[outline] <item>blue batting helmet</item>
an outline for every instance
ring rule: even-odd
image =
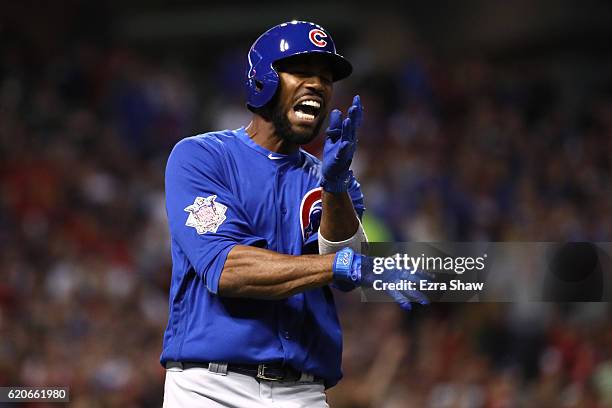
[[[251,46],[248,56],[248,65],[246,74],[247,104],[250,108],[258,108],[263,106],[271,100],[277,90],[279,82],[279,76],[273,64],[278,61],[290,57],[302,54],[317,53],[324,55],[329,59],[334,81],[340,80],[349,76],[352,71],[352,65],[343,57],[337,53],[335,45],[329,33],[320,26],[311,22],[299,21],[291,21],[273,27],[261,35]]]

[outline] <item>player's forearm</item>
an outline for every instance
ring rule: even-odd
[[[359,225],[358,219],[348,192],[338,193],[332,193],[323,191],[322,196],[322,218],[319,232],[325,239],[336,242],[346,240],[354,236],[358,229]]]
[[[332,267],[334,254],[326,255],[312,255],[292,256],[254,247],[237,245],[229,253],[219,281],[219,296],[267,299],[282,299],[302,291],[326,285],[332,282]]]

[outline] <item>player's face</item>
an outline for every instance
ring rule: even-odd
[[[309,54],[282,61],[276,66],[280,77],[280,88],[276,105],[273,115],[273,121],[278,135],[295,144],[307,144],[318,135],[327,115],[328,105],[332,95],[333,85],[331,70],[325,56]]]

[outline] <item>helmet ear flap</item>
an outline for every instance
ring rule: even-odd
[[[280,77],[274,68],[271,64],[265,67],[266,69],[262,71],[262,67],[259,67],[257,74],[249,78],[247,83],[249,90],[249,96],[247,105],[249,105],[255,108],[263,107],[265,105],[272,99],[278,88]]]

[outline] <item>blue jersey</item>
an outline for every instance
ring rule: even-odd
[[[184,139],[174,147],[166,166],[166,204],[170,230],[173,267],[169,301],[169,321],[165,332],[161,361],[206,361],[254,364],[269,362],[282,362],[302,371],[324,378],[328,387],[337,383],[341,377],[342,337],[332,294],[328,286],[299,293],[282,300],[263,300],[221,297],[217,293],[220,276],[229,251],[236,245],[251,245],[287,254],[317,253],[317,236],[321,215],[320,160],[301,150],[288,156],[271,152],[252,141],[243,127],[234,131],[213,132]],[[355,180],[349,190],[357,213],[361,217],[364,207],[359,184]]]

